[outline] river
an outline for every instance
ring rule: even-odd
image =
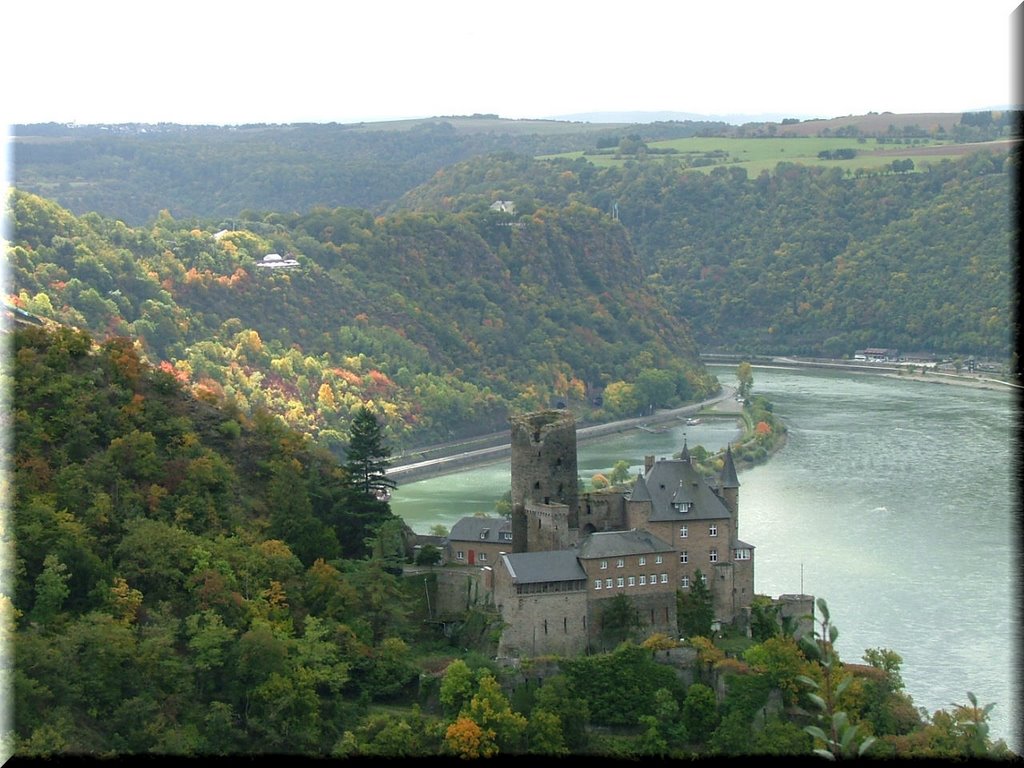
[[[996,703],[990,715],[991,733],[1020,754],[1017,649],[1018,636],[1018,484],[1015,443],[1018,420],[1016,395],[1003,389],[979,389],[877,376],[755,367],[753,393],[767,396],[789,429],[787,445],[764,465],[740,470],[740,539],[755,545],[755,589],[761,594],[806,593],[825,598],[840,633],[836,649],[843,660],[860,663],[864,649],[884,647],[901,654],[904,685],[917,706],[933,711],[966,701],[971,690],[982,704]],[[511,482],[506,460],[400,486],[390,501],[393,511],[421,534],[478,512],[490,513]],[[585,479],[625,458],[638,473],[645,455],[668,456],[680,449],[684,436],[690,447],[721,448],[738,434],[734,422],[715,419],[693,427],[678,423],[662,434],[635,430],[579,444],[579,474]],[[711,367],[724,384],[734,384],[734,367]]]

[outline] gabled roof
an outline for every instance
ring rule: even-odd
[[[724,502],[690,463],[677,459],[660,459],[654,463],[643,479],[647,498],[632,495],[631,500],[651,501],[652,508],[649,520],[653,522],[722,519],[731,517],[730,513]]]
[[[500,536],[502,532],[511,534],[511,522],[505,518],[479,517],[472,516],[462,518],[454,524],[447,538],[451,541],[479,541],[495,543],[508,543],[512,538]]]
[[[592,559],[667,552],[674,551],[672,546],[645,530],[634,529],[629,531],[605,531],[588,534],[580,543],[579,552],[580,559]]]
[[[535,552],[504,554],[500,557],[515,584],[587,580],[587,575],[578,561],[576,550],[556,550],[558,551]]]

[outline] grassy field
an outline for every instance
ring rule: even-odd
[[[1000,141],[971,144],[961,144],[924,139],[902,143],[879,143],[874,139],[804,137],[796,138],[753,138],[695,137],[650,143],[648,147],[653,151],[670,150],[669,154],[647,154],[647,162],[674,158],[692,170],[707,172],[721,166],[745,168],[749,177],[755,177],[765,170],[772,171],[779,162],[791,162],[840,168],[851,173],[885,170],[894,160],[911,159],[917,168],[946,159],[954,159],[978,150],[1006,151],[1010,142]],[[571,158],[584,157],[595,165],[603,167],[620,166],[637,158],[633,155],[589,154],[574,152],[558,156]],[[855,157],[848,159],[821,159],[818,154],[824,151],[833,152],[844,149],[855,150]]]

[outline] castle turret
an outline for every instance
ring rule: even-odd
[[[738,516],[738,495],[739,483],[731,451],[731,446],[727,446],[722,469],[719,474],[719,486],[721,494],[735,522]]]
[[[511,418],[511,487],[513,546],[515,552],[536,551],[540,542],[531,542],[531,534],[535,534],[541,526],[547,529],[550,516],[558,518],[550,522],[560,533],[560,537],[568,536],[568,531],[578,529],[578,479],[575,420],[571,412],[566,410],[546,410]],[[546,508],[544,521],[531,520],[542,506]]]

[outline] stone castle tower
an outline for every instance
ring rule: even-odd
[[[567,410],[545,410],[511,418],[511,491],[513,552],[526,552],[558,550],[570,547],[578,530],[578,484],[576,424],[573,414]]]

